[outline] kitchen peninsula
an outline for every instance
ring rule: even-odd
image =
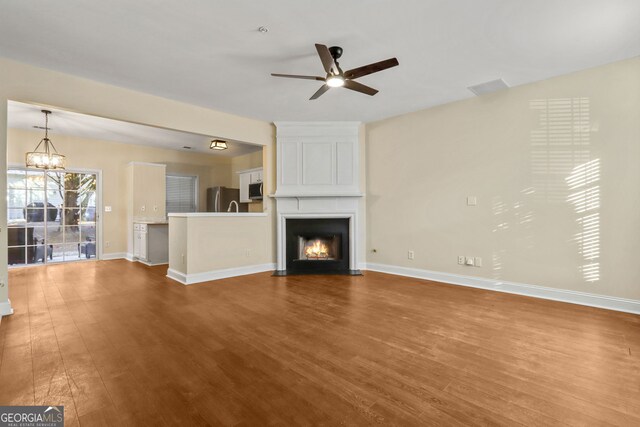
[[[272,241],[271,220],[266,213],[201,213],[169,213],[169,267],[166,276],[185,285],[240,275],[273,270],[275,266],[270,258]]]

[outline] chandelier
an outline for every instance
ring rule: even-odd
[[[48,137],[48,117],[51,111],[47,110],[41,110],[41,112],[45,114],[45,134],[44,138],[40,140],[34,151],[26,153],[26,166],[29,167],[43,169],[65,169],[65,156],[58,153],[52,142]],[[42,145],[42,148],[39,152],[39,150]]]

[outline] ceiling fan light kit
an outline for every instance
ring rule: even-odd
[[[318,98],[331,88],[341,87],[372,96],[376,94],[378,90],[355,81],[355,79],[399,65],[397,58],[392,58],[349,70],[345,72],[341,69],[337,60],[342,56],[343,49],[337,46],[327,47],[326,45],[316,44],[315,46],[326,73],[326,77],[284,74],[272,73],[271,75],[277,77],[292,78],[321,81],[325,83],[309,100],[313,100]]]
[[[326,79],[326,84],[331,87],[340,87],[344,86],[345,82],[344,78],[340,76],[331,76]]]

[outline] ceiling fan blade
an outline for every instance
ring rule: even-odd
[[[344,75],[346,79],[353,79],[374,73],[399,65],[399,61],[395,58],[391,58],[386,60],[375,63],[370,64],[360,67],[346,71]]]
[[[375,89],[352,80],[345,80],[344,87],[348,89],[363,93],[372,96],[379,92]]]
[[[313,94],[310,100],[314,100],[318,98],[331,88],[329,86],[325,84],[322,86],[321,86],[319,90]]]
[[[327,46],[320,44],[315,44],[315,46],[319,55],[324,68],[327,73],[336,75],[338,72],[337,67],[333,58]]]
[[[295,75],[283,74],[271,73],[272,76],[279,77],[291,78],[302,79],[314,80],[321,81],[325,82],[325,78],[316,76]]]

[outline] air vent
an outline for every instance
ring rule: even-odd
[[[496,80],[490,81],[471,86],[467,88],[472,92],[477,96],[478,96],[490,93],[509,88],[508,84],[502,79],[498,79]]]
[[[189,150],[193,148],[189,146],[184,146],[181,148]]]

